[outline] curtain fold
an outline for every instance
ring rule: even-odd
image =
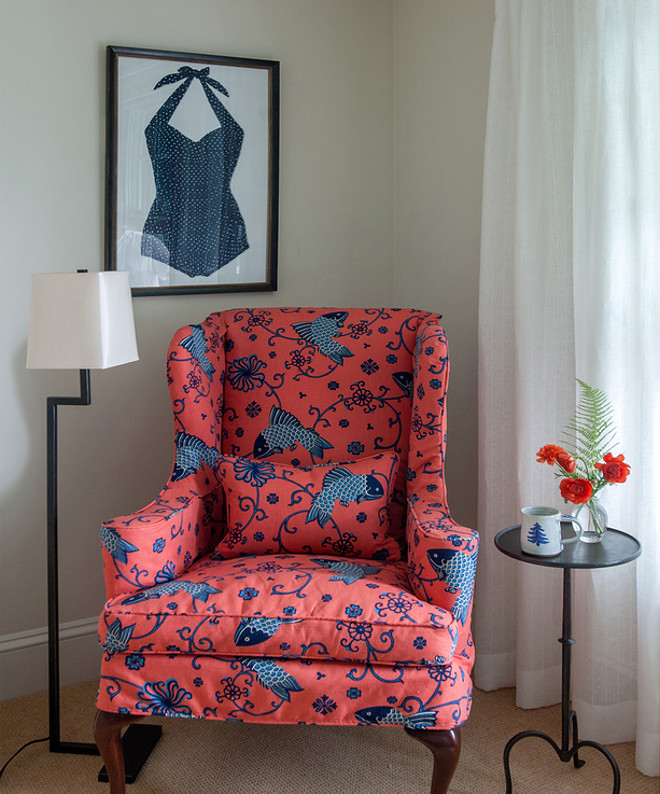
[[[476,684],[485,689],[516,685],[518,705],[537,708],[560,700],[560,649],[556,639],[561,619],[561,576],[556,572],[517,563],[496,552],[491,539],[500,529],[518,523],[521,505],[546,504],[565,509],[551,468],[535,462],[535,453],[544,443],[560,443],[560,432],[573,413],[577,398],[575,377],[606,391],[615,409],[618,445],[633,469],[627,482],[604,491],[611,524],[638,537],[644,550],[639,561],[614,569],[576,572],[574,595],[574,652],[573,699],[579,715],[581,736],[603,742],[636,740],[639,770],[660,775],[660,527],[655,503],[660,492],[660,469],[653,461],[660,439],[660,2],[653,0],[497,0],[485,152],[479,320],[479,528],[483,539],[475,602]]]

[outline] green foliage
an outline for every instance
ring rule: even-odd
[[[612,419],[613,409],[604,391],[589,386],[577,378],[582,392],[573,420],[566,427],[562,434],[567,439],[566,446],[576,461],[578,469],[582,469],[584,475],[590,480],[593,476],[593,464],[603,458],[606,453],[612,450],[616,433]]]

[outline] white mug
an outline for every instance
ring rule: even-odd
[[[552,507],[537,506],[522,508],[521,535],[521,549],[525,553],[537,556],[556,556],[560,554],[563,548],[563,543],[573,543],[579,538],[583,530],[581,522],[575,517],[564,514]],[[561,528],[561,521],[570,521],[579,526],[575,529],[574,537],[562,539]]]

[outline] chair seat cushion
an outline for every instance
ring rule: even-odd
[[[221,656],[353,660],[374,664],[427,665],[446,664],[453,656],[460,631],[453,616],[444,609],[421,601],[410,592],[405,563],[310,555],[267,555],[225,560],[212,556],[197,561],[181,579],[174,579],[133,594],[120,595],[108,601],[99,622],[99,641],[109,655],[125,652],[128,666],[133,654],[211,654]]]

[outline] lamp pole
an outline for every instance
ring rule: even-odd
[[[91,405],[90,376],[90,369],[80,369],[80,397],[48,397],[46,430],[47,436],[47,576],[48,598],[48,681],[49,703],[49,744],[51,752],[99,755],[98,749],[94,743],[62,742],[60,738],[60,680],[59,657],[59,612],[58,517],[57,450],[57,409],[59,405]]]

